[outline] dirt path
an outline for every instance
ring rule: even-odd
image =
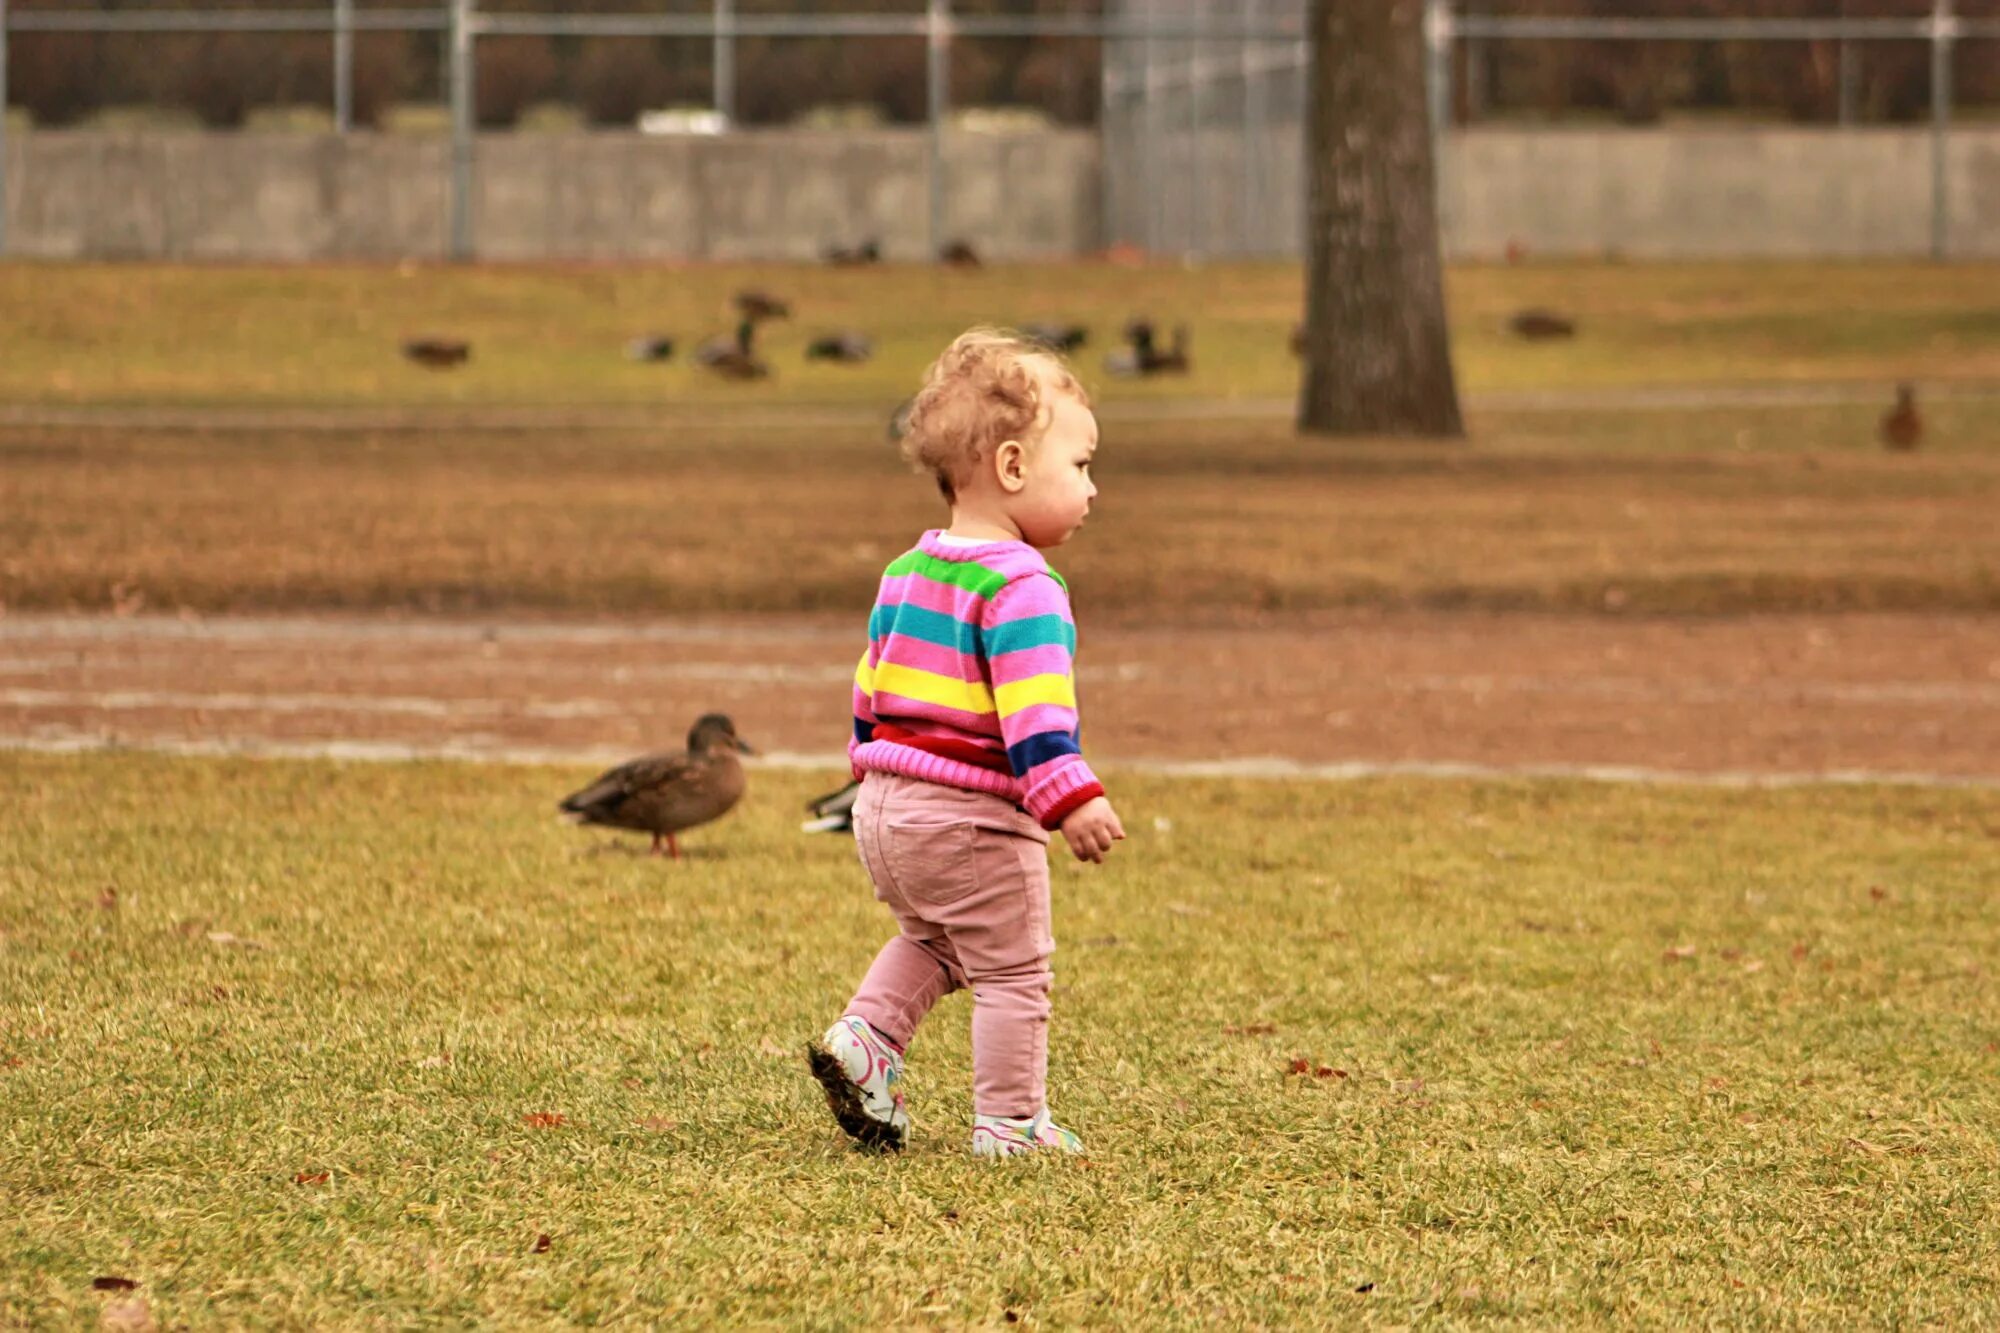
[[[1258,627],[1086,633],[1079,664],[1088,751],[1099,760],[1284,769],[1292,766],[1523,771],[1620,770],[1705,777],[1870,775],[2000,781],[2000,618],[1972,616],[1773,616],[1687,621],[1509,615],[1345,613]],[[634,623],[16,616],[0,619],[0,743],[63,749],[128,744],[176,749],[599,757],[674,744],[698,712],[726,710],[760,748],[792,757],[834,758],[842,747],[856,625],[805,617]]]

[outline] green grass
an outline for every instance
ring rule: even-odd
[[[887,1161],[844,1148],[793,1052],[837,1010],[887,928],[847,845],[794,832],[798,801],[824,778],[760,772],[747,805],[670,866],[554,823],[550,806],[579,770],[0,756],[0,1325],[79,1325],[97,1317],[93,1277],[129,1277],[161,1327],[662,1322],[1061,1327],[1468,1324],[1989,1325],[2000,1312],[2000,990],[1999,817],[1990,793],[1877,788],[1734,792],[1543,783],[1272,784],[1116,779],[1131,839],[1101,871],[1058,865],[1054,1103],[1092,1144],[1088,1163],[976,1164],[967,1157],[967,1001],[947,1000],[912,1051],[913,1149]],[[1289,1076],[1294,1057],[1347,1076]]]
[[[838,271],[814,266],[232,266],[0,263],[0,402],[409,404],[580,403],[653,404],[895,403],[914,389],[923,368],[951,336],[972,323],[1070,319],[1090,324],[1096,340],[1079,359],[1092,380],[1117,329],[1135,311],[1192,327],[1196,372],[1184,380],[1101,384],[1107,399],[1292,395],[1297,378],[1285,339],[1303,307],[1300,268],[1289,264],[1118,267],[1095,263],[1000,266],[969,274],[926,265]],[[1447,285],[1462,384],[1475,390],[1776,380],[2000,380],[2000,270],[1990,265],[1933,266],[1903,263],[1618,265],[1554,263],[1453,269]],[[718,382],[685,364],[640,367],[622,359],[623,343],[640,333],[667,332],[691,342],[732,328],[729,295],[743,286],[764,287],[793,299],[798,317],[770,328],[766,345],[778,378],[750,386]],[[862,368],[807,366],[800,355],[808,336],[850,325],[877,338],[877,359]],[[426,332],[470,338],[474,360],[462,371],[441,375],[404,364],[395,351],[401,338]],[[1509,314],[1532,304],[1574,313],[1583,331],[1573,343],[1527,345],[1504,333]]]

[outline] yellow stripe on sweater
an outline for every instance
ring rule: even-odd
[[[857,684],[870,694],[887,693],[924,703],[978,715],[995,712],[994,694],[982,683],[971,682],[889,662],[881,662],[874,670],[871,683],[866,683],[857,675]]]
[[[1000,716],[1010,716],[1032,706],[1046,704],[1074,709],[1076,704],[1073,680],[1068,674],[1047,673],[1000,685],[995,690]]]

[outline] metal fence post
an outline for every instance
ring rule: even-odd
[[[1246,27],[1241,49],[1243,96],[1242,193],[1239,205],[1238,258],[1264,253],[1259,224],[1265,204],[1265,176],[1263,158],[1269,131],[1268,87],[1256,57],[1261,50],[1256,33],[1265,18],[1263,0],[1244,0],[1243,10]]]
[[[1934,0],[1931,33],[1932,157],[1932,226],[1931,257],[1938,262],[1947,258],[1949,251],[1950,206],[1949,183],[1949,140],[1953,98],[1952,75],[1953,42],[1957,29],[1952,0]]]
[[[1099,34],[1099,95],[1098,128],[1099,152],[1098,168],[1100,195],[1100,249],[1119,242],[1112,147],[1113,122],[1116,112],[1113,79],[1114,53],[1120,51],[1113,31],[1107,28]]]
[[[946,240],[946,188],[944,154],[944,137],[950,102],[949,97],[951,21],[951,0],[929,0],[927,14],[927,82],[929,133],[927,146],[928,222],[929,243],[934,259]]]
[[[334,29],[333,34],[334,119],[336,132],[345,136],[351,129],[353,112],[352,96],[353,84],[354,28],[353,0],[333,0]]]
[[[474,137],[473,97],[474,65],[474,0],[451,0],[449,46],[451,134],[450,149],[450,258],[462,262],[471,259],[473,249],[472,204]]]
[[[6,128],[8,41],[7,37],[8,5],[7,0],[0,0],[0,258],[7,253],[7,137]]]
[[[1188,142],[1187,183],[1187,241],[1183,257],[1200,259],[1206,250],[1208,210],[1206,206],[1203,100],[1204,82],[1203,62],[1208,45],[1201,31],[1205,21],[1198,0],[1190,16],[1191,35],[1186,40],[1186,130]]]
[[[713,108],[723,119],[726,126],[733,127],[735,119],[736,91],[735,39],[734,32],[734,0],[714,0],[714,31],[712,60]]]
[[[1451,111],[1451,44],[1454,39],[1450,0],[1428,0],[1425,27],[1427,46],[1426,85],[1433,156],[1435,208],[1441,238],[1446,234],[1449,221],[1446,205],[1446,150]]]
[[[1157,0],[1141,0],[1144,29],[1140,43],[1141,61],[1139,114],[1136,118],[1141,139],[1143,248],[1149,252],[1161,249],[1164,238],[1162,220],[1164,215],[1162,174],[1160,156],[1164,125],[1162,106],[1165,82],[1156,33]]]

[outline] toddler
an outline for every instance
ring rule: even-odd
[[[853,819],[861,860],[901,931],[883,947],[842,1016],[808,1054],[840,1127],[867,1146],[900,1150],[910,1125],[900,1087],[905,1049],[932,1004],[955,989],[973,990],[974,1154],[1006,1157],[1046,1148],[1081,1152],[1079,1137],[1051,1120],[1045,1089],[1052,950],[1047,844],[1058,829],[1078,859],[1100,863],[1124,830],[1080,750],[1072,665],[1076,637],[1065,585],[1040,554],[1076,534],[1097,491],[1089,473],[1098,433],[1087,395],[1059,355],[1012,334],[977,328],[957,338],[931,367],[909,413],[904,456],[934,477],[952,512],[949,528],[929,532],[885,570],[856,677],[851,760],[860,788]]]

